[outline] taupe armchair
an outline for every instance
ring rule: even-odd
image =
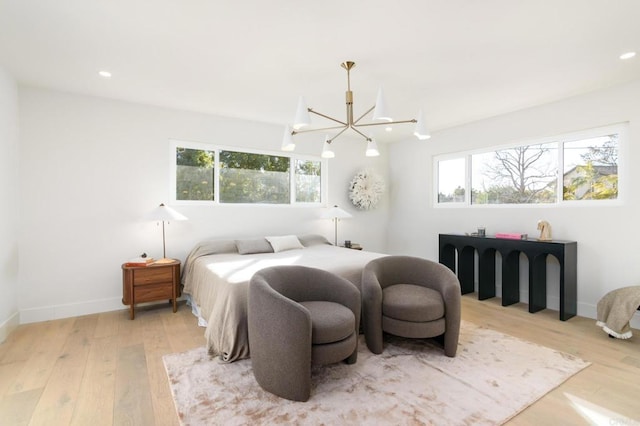
[[[362,291],[363,327],[367,346],[373,353],[380,354],[383,350],[383,332],[410,338],[426,338],[444,336],[444,351],[447,356],[455,357],[459,336],[461,309],[461,291],[459,282],[455,274],[445,266],[429,260],[410,256],[386,256],[371,261],[364,268],[362,278]]]
[[[360,293],[355,285],[345,279],[323,270],[300,266],[275,266],[259,270],[250,280],[248,298],[248,328],[250,355],[255,378],[262,388],[278,396],[295,401],[309,400],[311,388],[311,365],[336,363],[344,360],[351,365],[357,361],[357,341],[361,308]]]

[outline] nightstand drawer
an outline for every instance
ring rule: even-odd
[[[134,286],[145,285],[156,283],[161,283],[172,282],[173,278],[173,270],[170,268],[162,268],[150,266],[143,269],[137,269],[133,271],[134,276],[133,283]]]
[[[173,285],[172,281],[167,283],[157,284],[153,284],[137,287],[134,288],[134,300],[137,302],[143,302],[166,299],[173,299],[172,289],[173,291]]]

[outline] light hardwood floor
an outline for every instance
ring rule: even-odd
[[[162,360],[162,355],[188,350],[204,344],[203,329],[198,327],[188,307],[182,304],[175,315],[167,305],[139,308],[134,321],[129,320],[127,310],[78,317],[19,326],[0,347],[0,424],[5,425],[173,425],[178,424]],[[596,326],[594,320],[577,317],[565,322],[557,320],[557,312],[547,310],[530,315],[525,304],[502,307],[499,299],[478,302],[473,295],[464,295],[463,300],[463,319],[484,326],[583,358],[592,364],[512,419],[509,425],[543,425],[552,424],[575,425],[599,424],[616,425],[640,425],[640,330],[629,340],[610,339]]]

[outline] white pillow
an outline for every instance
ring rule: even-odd
[[[250,239],[236,240],[236,245],[239,253],[242,254],[273,253],[273,248],[265,238],[257,238],[255,239]]]
[[[273,248],[274,252],[278,252],[295,249],[301,249],[305,247],[300,243],[298,238],[294,235],[288,235],[286,236],[269,236],[265,238],[270,243]]]

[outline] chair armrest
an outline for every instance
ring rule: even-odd
[[[257,274],[250,281],[248,299],[248,327],[250,355],[255,377],[262,387],[278,395],[286,395],[295,394],[297,399],[298,392],[308,392],[310,385],[309,367],[311,363],[311,319],[308,310],[296,302],[280,294],[271,288],[262,277]]]

